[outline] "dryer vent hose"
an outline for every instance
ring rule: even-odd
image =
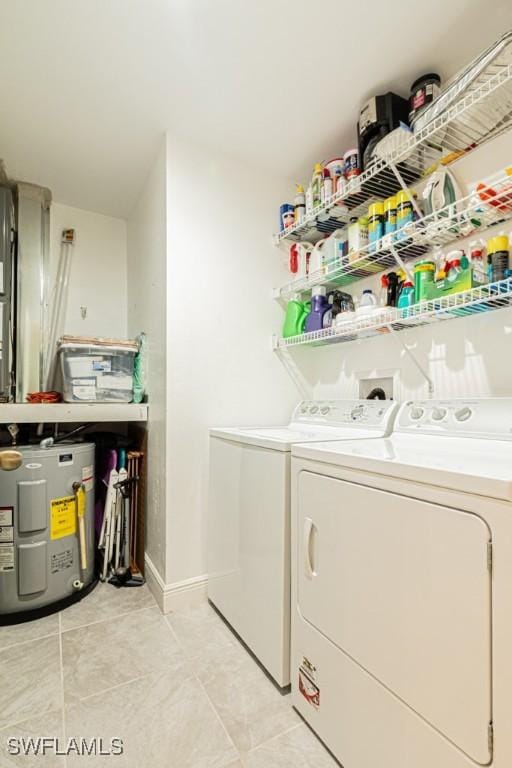
[[[366,399],[371,399],[386,400],[386,395],[383,389],[379,387],[376,387],[371,390]]]

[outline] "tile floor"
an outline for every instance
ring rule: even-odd
[[[101,584],[88,598],[59,614],[24,625],[0,628],[0,767],[9,768],[108,766],[116,768],[336,768],[335,762],[290,706],[290,695],[282,695],[207,602],[188,611],[162,616],[147,588],[118,590]],[[7,739],[33,736],[92,738],[123,738],[124,755],[103,757],[11,756],[7,750]]]

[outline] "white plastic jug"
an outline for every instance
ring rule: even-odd
[[[342,266],[345,261],[343,250],[344,244],[347,240],[344,229],[337,229],[331,234],[326,243],[325,248],[327,249],[325,252],[325,262],[331,264],[331,269],[335,269]]]
[[[314,251],[314,245],[306,241],[305,241],[297,243],[298,265],[297,277],[306,278],[311,269],[310,264],[310,254]]]
[[[326,259],[324,253],[324,247],[329,238],[323,238],[316,243],[311,253],[309,263],[309,277],[317,277],[319,273],[323,273],[325,270]]]

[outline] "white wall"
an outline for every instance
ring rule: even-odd
[[[271,233],[276,229],[279,204],[289,196],[292,182],[268,174],[168,134],[167,152],[168,326],[168,416],[169,434],[167,481],[169,485],[167,543],[167,583],[174,583],[206,573],[206,522],[208,475],[208,428],[213,425],[264,424],[286,422],[299,396],[292,381],[271,349],[272,326],[280,322],[281,310],[272,299],[272,286],[285,279],[281,259],[271,244]]]
[[[128,221],[128,333],[133,336],[144,330],[148,337],[148,378],[147,387],[149,399],[148,448],[148,491],[147,506],[146,551],[161,576],[165,580],[166,484],[166,456],[167,446],[166,395],[167,391],[166,370],[166,289],[167,276],[166,262],[167,256],[166,233],[166,148],[164,140],[146,183]]]
[[[62,229],[75,228],[75,244],[72,249],[72,260],[66,313],[62,331],[67,334],[127,338],[127,302],[126,221],[53,202],[50,213],[50,243],[51,273],[50,286],[53,286],[59,260]],[[86,308],[86,317],[82,319],[81,306]]]
[[[389,371],[397,371],[395,399],[426,397],[428,393],[426,381],[400,346],[402,340],[412,347],[417,360],[428,372],[434,383],[434,397],[491,396],[512,395],[512,366],[506,362],[512,358],[512,308],[497,312],[441,323],[398,334],[395,338],[386,337],[332,346],[291,350],[283,359],[283,365],[293,371],[307,395],[314,398],[359,397],[358,375],[362,372],[366,375]],[[457,179],[467,184],[468,194],[473,182],[483,179],[510,164],[512,159],[512,138],[509,133],[474,152],[451,168]],[[349,285],[346,289],[357,297],[364,287],[377,287],[377,279]],[[509,225],[495,227],[496,231],[510,231]],[[490,230],[482,235],[486,239],[494,232]],[[444,251],[455,248],[456,243]]]
[[[128,224],[128,275],[129,333],[145,330],[150,338],[150,493],[148,513],[148,553],[164,583],[172,585],[207,573],[208,426],[216,425],[285,423],[298,397],[358,397],[357,374],[398,370],[395,398],[426,397],[427,383],[393,337],[385,337],[354,344],[298,349],[281,356],[271,351],[271,332],[279,333],[284,310],[272,298],[272,289],[285,281],[284,258],[271,245],[271,233],[276,229],[278,204],[291,196],[292,184],[169,134]],[[502,364],[512,353],[512,309],[499,313],[441,324],[402,334],[434,381],[436,397],[512,393],[512,367]],[[506,140],[473,154],[456,166],[457,177],[472,181],[491,174],[509,161],[511,145]],[[353,288],[359,294],[362,283]]]

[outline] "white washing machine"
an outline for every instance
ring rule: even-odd
[[[512,759],[512,399],[477,399],[460,401],[408,402],[401,407],[392,436],[382,440],[295,445],[292,450],[292,703],[346,768],[468,768],[480,765],[510,768]]]
[[[211,429],[210,434],[210,486],[208,548],[209,572],[208,595],[210,599],[281,687],[290,684],[290,451],[293,443],[350,439],[370,439],[390,432],[397,405],[391,401],[346,401],[301,402],[296,408],[289,425],[271,428]]]

